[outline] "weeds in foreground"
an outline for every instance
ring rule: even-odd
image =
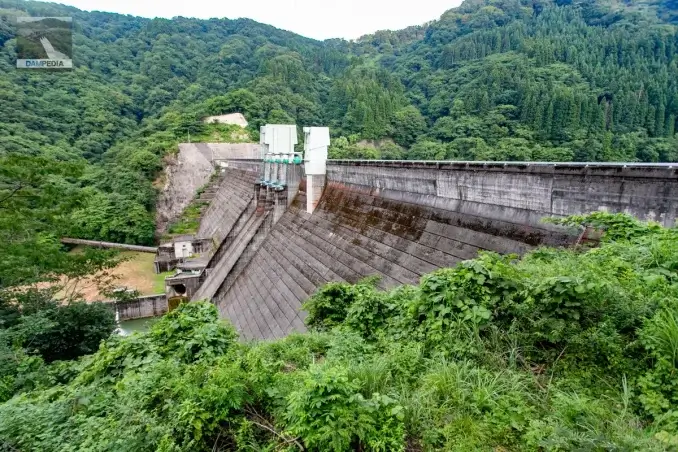
[[[105,450],[396,451],[571,451],[675,450],[678,445],[678,381],[675,377],[678,352],[678,244],[675,231],[612,216],[613,223],[633,226],[632,235],[616,230],[616,237],[591,250],[538,249],[522,258],[490,254],[424,276],[420,284],[380,292],[372,279],[354,285],[335,283],[326,285],[305,304],[311,331],[271,342],[240,344],[233,329],[219,320],[215,307],[205,303],[184,304],[155,324],[149,333],[109,339],[98,351],[77,361],[45,364],[34,356],[20,355],[15,367],[0,367],[2,384],[12,399],[0,406],[0,437],[11,450]]]

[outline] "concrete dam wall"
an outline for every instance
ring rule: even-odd
[[[245,338],[264,339],[281,337],[293,331],[305,331],[301,303],[328,281],[355,282],[370,275],[380,275],[382,288],[416,283],[423,274],[476,256],[479,249],[506,253],[523,253],[539,245],[567,246],[577,239],[580,232],[541,222],[544,216],[561,216],[595,211],[626,212],[667,225],[675,224],[678,207],[678,169],[665,165],[602,165],[568,164],[347,161],[328,161],[326,184],[313,214],[306,212],[306,197],[318,194],[307,193],[305,181],[301,181],[289,208],[270,228],[261,228],[255,247],[244,249],[243,253],[249,252],[247,263],[228,284],[222,284],[211,298],[225,318],[230,319]]]
[[[355,186],[370,187],[388,198],[402,192],[415,203],[429,205],[439,204],[450,210],[472,209],[485,215],[507,209],[505,214],[516,215],[523,210],[523,216],[513,217],[515,223],[536,225],[544,215],[563,216],[601,210],[613,212],[626,212],[645,220],[654,220],[668,227],[675,223],[678,212],[678,166],[663,164],[530,163],[478,162],[403,162],[375,161],[333,161],[328,167],[328,180]]]
[[[260,162],[242,161],[224,162],[225,167],[218,167],[219,176],[222,180],[217,191],[201,221],[197,236],[203,238],[211,238],[216,246],[220,245],[247,210],[253,208],[254,186],[259,176]]]

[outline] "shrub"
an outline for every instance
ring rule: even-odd
[[[219,321],[219,312],[212,303],[194,302],[182,304],[176,309],[167,314],[159,321],[154,324],[149,334],[151,341],[159,347],[159,351],[165,356],[169,355],[186,362],[191,362],[203,359],[208,359],[222,355],[236,342],[237,334],[233,327]]]
[[[482,253],[478,259],[462,262],[454,268],[439,270],[423,277],[420,285],[421,293],[418,302],[413,308],[413,314],[427,335],[427,340],[432,344],[441,344],[446,336],[460,322],[467,322],[472,325],[482,327],[492,322],[494,318],[503,319],[508,311],[522,284],[522,277],[510,263],[515,256],[500,256],[495,253]]]
[[[641,390],[639,398],[645,410],[657,420],[662,420],[670,425],[674,430],[678,429],[678,382],[676,378],[678,371],[678,310],[668,308],[658,311],[653,318],[648,321],[641,333],[642,342],[650,352],[652,359],[652,366],[640,379],[639,383]]]
[[[77,302],[62,306],[55,305],[50,309],[42,312],[47,320],[52,323],[52,327],[28,335],[25,343],[28,349],[37,351],[47,362],[58,360],[69,360],[95,352],[103,340],[110,336],[116,327],[115,315],[110,306],[103,303],[94,303]],[[23,321],[30,322],[32,315]]]
[[[404,430],[402,408],[392,399],[384,395],[374,394],[369,398],[364,398],[359,391],[359,385],[356,381],[349,379],[345,369],[323,365],[311,367],[307,373],[301,387],[289,395],[286,417],[290,432],[301,437],[309,450],[321,450],[344,451],[357,448],[376,451],[393,451],[404,450]]]
[[[604,235],[603,240],[607,242],[636,239],[655,233],[661,233],[663,230],[659,224],[651,222],[646,224],[628,214],[618,213],[611,213],[599,211],[584,215],[575,215],[564,218],[548,218],[543,221],[569,226],[584,226],[604,230]]]
[[[354,285],[334,282],[327,284],[305,302],[303,307],[308,313],[306,324],[317,330],[326,330],[336,326],[342,324],[349,314],[350,309],[357,301],[362,305],[356,307],[353,314],[353,318],[369,311],[380,310],[379,300],[375,299],[377,295],[373,285],[378,281],[374,278],[368,278]],[[375,316],[375,312],[371,312],[369,321],[379,321]]]
[[[333,282],[325,285],[304,303],[303,307],[309,313],[305,321],[308,326],[317,330],[325,330],[341,324],[346,317],[348,308],[353,301],[354,293],[354,288],[351,284]]]

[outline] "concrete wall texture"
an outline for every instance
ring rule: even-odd
[[[666,166],[558,164],[529,164],[425,162],[329,161],[328,165],[326,187],[313,215],[306,212],[306,192],[303,180],[291,205],[263,239],[260,247],[232,282],[222,286],[212,299],[223,317],[229,318],[246,339],[265,339],[282,337],[293,331],[304,331],[302,302],[328,281],[355,282],[369,275],[380,275],[382,288],[416,283],[423,274],[475,257],[480,249],[506,253],[523,253],[542,244],[562,246],[576,241],[578,231],[540,222],[544,216],[560,216],[602,210],[628,213],[672,226],[678,212],[678,169]]]
[[[133,300],[122,302],[113,302],[118,315],[118,320],[120,321],[154,317],[165,314],[168,310],[168,305],[166,297],[164,293],[155,295],[143,296]]]
[[[237,160],[242,159],[261,159],[260,152],[260,145],[251,143],[181,143],[179,147],[179,152],[176,158],[168,162],[165,169],[165,184],[158,200],[156,221],[158,233],[164,233],[171,222],[176,220],[190,203],[198,190],[206,184],[213,173],[216,160],[223,159]]]
[[[261,154],[261,146],[257,143],[207,143],[202,145],[205,145],[211,152],[211,157],[214,160],[258,159],[260,160],[264,157]]]
[[[222,181],[215,196],[211,201],[201,221],[197,236],[203,238],[211,237],[216,247],[222,242],[248,207],[252,204],[254,197],[254,184],[259,176],[259,165],[248,165],[231,166],[220,169]]]
[[[328,165],[328,180],[349,184],[369,187],[388,196],[393,196],[394,192],[412,194],[417,203],[431,205],[434,201],[453,210],[463,209],[469,203],[488,205],[481,213],[492,214],[491,206],[521,210],[537,215],[520,217],[520,224],[536,224],[543,215],[568,215],[601,210],[630,213],[642,219],[656,221],[668,226],[674,224],[678,209],[678,166],[664,165],[620,164],[542,164],[530,163],[432,162],[335,161]]]

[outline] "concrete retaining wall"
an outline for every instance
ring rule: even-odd
[[[119,321],[156,317],[165,314],[168,310],[167,300],[165,294],[160,294],[140,297],[134,300],[122,302],[114,302],[115,309],[117,312]]]
[[[261,145],[257,143],[202,143],[211,152],[212,160],[225,160],[248,159],[256,159],[261,161],[263,157],[261,154]]]

